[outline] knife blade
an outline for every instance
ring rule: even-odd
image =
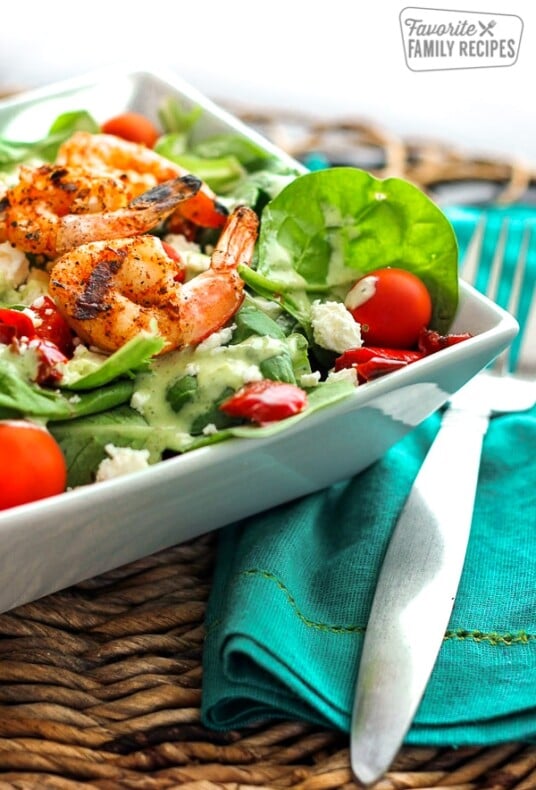
[[[423,695],[438,655],[451,614],[463,567],[470,532],[476,485],[475,474],[488,422],[487,416],[472,414],[464,431],[463,453],[459,452],[453,462],[452,432],[443,424],[417,477],[391,537],[382,565],[367,625],[356,685],[350,735],[350,757],[353,775],[365,785],[375,782],[387,771],[403,742]],[[426,473],[438,463],[449,464],[449,485],[442,486],[436,472]],[[453,425],[458,443],[460,424]]]

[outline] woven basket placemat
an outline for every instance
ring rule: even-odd
[[[209,790],[239,790],[289,788],[302,790],[353,789],[346,735],[297,722],[281,722],[225,734],[207,731],[200,723],[201,667],[204,610],[209,591],[215,551],[214,532],[1,615],[0,616],[0,788],[54,788],[59,790],[127,788]],[[376,790],[431,788],[455,790],[534,790],[536,786],[536,749],[516,742],[491,749],[471,748],[458,749],[403,748],[389,773],[376,786]]]
[[[128,788],[206,790],[347,789],[359,787],[352,781],[346,735],[298,722],[282,722],[224,734],[209,731],[200,724],[204,617],[215,553],[215,534],[209,534],[24,606],[0,616],[0,790],[59,790]],[[284,113],[257,112],[230,108],[298,159],[322,153],[330,162],[356,164],[380,176],[395,175],[408,178],[430,193],[443,183],[484,182],[494,184],[498,203],[521,199],[536,179],[533,169],[513,160],[500,161],[472,155],[435,141],[405,141],[373,124],[356,119],[327,122]],[[536,790],[536,747],[516,742],[493,748],[465,748],[461,749],[403,748],[388,774],[375,786],[375,790],[442,789],[447,790]]]

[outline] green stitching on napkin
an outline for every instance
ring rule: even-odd
[[[295,599],[282,580],[271,572],[258,569],[247,569],[240,572],[239,576],[260,576],[276,584],[286,597],[298,618],[307,626],[315,629],[332,633],[365,633],[367,627],[356,625],[332,625],[312,620],[301,611]],[[451,640],[463,641],[484,642],[494,646],[512,646],[518,644],[528,644],[536,639],[536,634],[531,634],[524,631],[501,634],[494,632],[485,633],[479,630],[457,629],[445,631],[444,641]]]
[[[500,634],[496,632],[487,633],[476,630],[457,629],[453,631],[446,631],[444,640],[454,639],[461,641],[468,640],[478,642],[487,642],[491,645],[500,645],[511,646],[515,644],[527,644],[536,639],[536,634],[531,634],[524,631],[513,633]]]
[[[299,619],[307,626],[315,629],[332,633],[365,633],[365,627],[356,625],[352,626],[338,625],[330,625],[312,620],[302,613],[298,606],[296,601],[288,589],[282,581],[272,573],[258,569],[247,569],[238,574],[241,576],[260,576],[276,584],[285,595]]]

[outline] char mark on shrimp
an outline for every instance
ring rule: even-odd
[[[168,202],[171,207],[177,204],[177,195],[181,195],[183,200],[194,196],[200,189],[202,182],[195,176],[188,175],[161,183],[135,198],[129,204],[130,209],[142,210],[156,204],[163,206]]]
[[[68,191],[73,191],[77,189],[76,185],[71,181],[64,182],[65,177],[69,175],[69,170],[65,167],[46,166],[46,165],[39,170],[42,174],[49,174],[51,183]]]
[[[110,306],[106,300],[106,295],[109,288],[113,286],[115,276],[122,266],[124,255],[119,251],[115,257],[101,261],[95,266],[88,279],[86,286],[80,295],[76,298],[74,306],[74,317],[79,320],[90,320],[100,314],[110,310]]]

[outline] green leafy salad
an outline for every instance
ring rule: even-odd
[[[417,186],[397,178],[381,180],[358,168],[341,166],[308,173],[292,168],[248,138],[232,132],[202,138],[202,110],[185,111],[174,98],[161,106],[153,152],[195,175],[215,196],[223,214],[247,205],[260,220],[252,261],[237,261],[237,270],[244,284],[241,302],[229,321],[198,343],[166,350],[166,339],[157,331],[142,330],[112,352],[81,339],[65,311],[59,310],[49,291],[57,256],[17,244],[5,218],[22,170],[55,163],[61,146],[78,130],[99,136],[105,127],[84,110],[67,113],[55,119],[46,138],[32,143],[0,139],[0,421],[26,420],[44,426],[61,448],[68,470],[67,487],[85,485],[232,437],[257,437],[272,434],[350,395],[370,379],[360,375],[356,349],[367,363],[381,357],[378,346],[399,347],[391,356],[401,358],[392,370],[425,353],[420,338],[411,344],[367,342],[368,319],[359,323],[357,310],[370,293],[348,300],[360,282],[375,283],[378,268],[400,269],[417,277],[429,296],[430,310],[422,330],[445,338],[455,314],[458,297],[457,246],[452,227],[443,213]],[[165,220],[149,230],[166,244],[171,264],[180,266],[177,289],[209,269],[221,229],[185,222],[177,228]],[[385,319],[393,325],[402,323],[411,306]],[[31,192],[35,211],[45,212],[38,191]]]

